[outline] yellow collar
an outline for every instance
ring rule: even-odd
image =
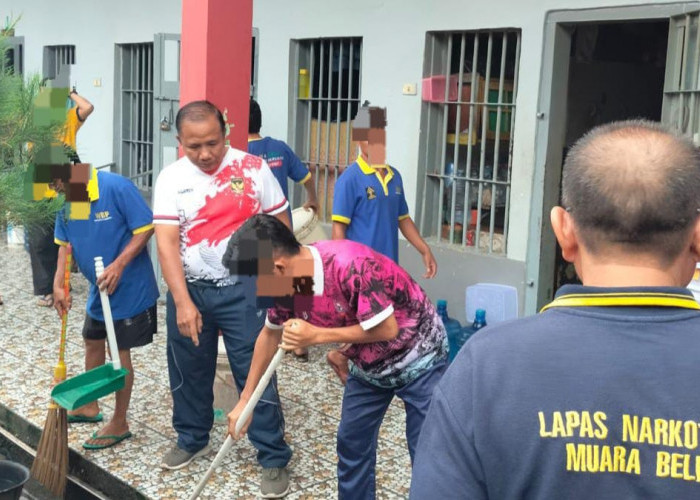
[[[97,170],[93,168],[91,170],[91,177],[87,184],[88,197],[91,202],[99,200],[99,191]]]
[[[358,155],[357,162],[360,168],[365,175],[370,175],[374,174],[377,178],[382,186],[385,196],[388,196],[389,193],[388,188],[388,184],[393,177],[394,173],[392,169],[386,164],[387,174],[382,178],[378,170],[371,166],[363,159],[361,155]]]
[[[259,138],[248,138],[248,143],[261,140],[265,138],[262,137],[257,137]]]
[[[364,174],[369,175],[374,174],[378,174],[378,170],[367,163],[361,155],[358,155],[357,162],[360,168]],[[391,168],[386,164],[387,173],[386,177],[393,176],[393,172]]]
[[[627,293],[576,294],[569,294],[560,296],[550,303],[542,308],[541,312],[553,307],[601,307],[639,306],[662,307],[675,307],[700,310],[700,304],[694,300],[693,296],[688,295],[661,293],[631,292]]]

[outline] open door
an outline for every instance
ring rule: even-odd
[[[700,90],[699,86],[700,66],[700,31],[699,26],[700,8],[690,12],[670,18],[666,68],[662,112],[662,121],[674,128],[684,135],[692,139],[696,146],[700,145]]]

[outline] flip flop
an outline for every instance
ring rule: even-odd
[[[46,294],[38,299],[37,301],[37,305],[41,307],[52,307],[54,303],[53,295],[51,294]]]
[[[108,448],[113,446],[128,438],[132,437],[132,433],[129,431],[121,435],[97,435],[96,431],[91,434],[91,439],[112,440],[112,441],[106,444],[93,444],[85,442],[82,446],[86,449],[91,450],[96,450]]]
[[[93,423],[100,422],[104,419],[102,413],[99,413],[93,417],[79,414],[69,414],[67,418],[67,423]]]

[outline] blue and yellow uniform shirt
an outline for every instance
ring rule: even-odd
[[[311,176],[311,174],[306,165],[302,162],[285,142],[268,137],[258,139],[253,139],[248,141],[248,153],[255,155],[264,159],[270,168],[273,174],[279,183],[286,199],[289,199],[287,178],[291,178],[294,181],[301,184],[305,183]],[[287,210],[291,222],[291,206]]]
[[[89,217],[83,220],[68,217],[68,211],[71,204],[67,203],[57,215],[55,229],[55,242],[60,245],[72,244],[74,258],[83,274],[91,284],[87,303],[87,314],[94,319],[104,321],[95,274],[94,257],[101,256],[106,267],[118,257],[130,241],[133,235],[147,231],[152,228],[152,212],[133,183],[120,175],[93,170],[87,187],[90,204]],[[144,248],[125,268],[115,292],[109,297],[114,320],[130,318],[142,312],[155,304],[159,295],[155,277],[149,255]]]
[[[398,262],[398,227],[399,221],[409,216],[402,180],[398,171],[386,165],[387,172],[384,178],[360,156],[357,161],[348,167],[338,179],[335,186],[332,215],[332,221],[347,224],[346,238],[366,245]]]

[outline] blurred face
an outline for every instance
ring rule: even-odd
[[[219,167],[225,155],[226,151],[225,139],[216,116],[212,115],[208,115],[204,120],[194,121],[185,119],[181,124],[181,129],[178,136],[178,140],[182,146],[185,154],[190,161],[204,172],[213,172]]]
[[[386,133],[384,129],[370,129],[368,135],[368,141],[359,141],[361,151],[367,162],[375,168],[385,166],[386,162]]]

